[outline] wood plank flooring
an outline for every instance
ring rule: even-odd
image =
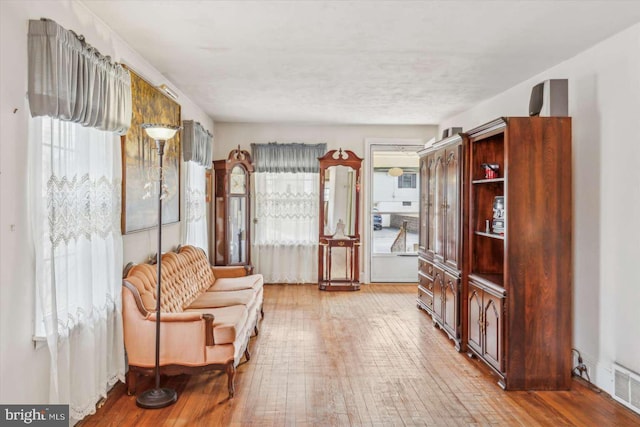
[[[415,305],[416,285],[364,285],[359,292],[320,292],[312,285],[266,285],[265,290],[265,317],[261,323],[259,336],[250,340],[251,361],[239,366],[236,381],[236,396],[227,400],[226,375],[219,373],[163,378],[162,384],[176,389],[179,396],[177,404],[158,410],[145,410],[135,407],[135,396],[127,396],[124,384],[119,384],[113,389],[103,407],[78,425],[85,426],[456,426],[639,426],[640,417],[603,394],[597,394],[576,379],[570,392],[505,392],[497,386],[496,379],[484,365],[454,350],[452,343],[438,329],[434,329],[430,318]],[[153,385],[151,378],[139,380],[138,390],[145,390]]]

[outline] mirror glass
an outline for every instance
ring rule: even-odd
[[[229,201],[230,201],[229,211],[230,215],[229,220],[229,261],[231,264],[238,263],[243,263],[247,261],[246,221],[246,197],[230,197]]]
[[[354,168],[338,165],[329,167],[325,170],[324,199],[324,234],[328,236],[333,236],[336,238],[355,235],[356,175]]]

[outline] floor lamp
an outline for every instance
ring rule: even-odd
[[[146,124],[141,125],[147,135],[155,141],[159,160],[158,175],[158,242],[156,263],[157,267],[157,290],[156,313],[155,366],[155,388],[147,390],[139,395],[136,400],[136,404],[140,407],[148,409],[162,408],[171,405],[177,401],[177,394],[175,390],[168,388],[160,388],[160,356],[161,294],[161,258],[162,236],[162,209],[163,189],[163,161],[164,149],[166,141],[174,137],[176,133],[181,127],[177,126],[160,124]]]

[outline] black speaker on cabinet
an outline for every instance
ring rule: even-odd
[[[568,79],[550,79],[542,82],[536,85],[532,88],[529,104],[529,116],[568,116]]]

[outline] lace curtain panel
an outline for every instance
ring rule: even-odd
[[[103,130],[125,134],[131,123],[132,107],[130,73],[120,65],[112,63],[110,57],[103,56],[80,36],[71,31],[65,29],[51,19],[29,20],[28,45],[28,91],[29,105],[32,117],[41,116],[49,116]]]
[[[206,192],[206,168],[193,161],[186,162],[185,185],[186,194],[185,199],[186,204],[185,211],[186,220],[182,221],[183,227],[183,244],[192,245],[203,249],[208,255],[208,238],[207,215]]]
[[[254,174],[255,184],[255,208],[257,221],[252,251],[252,260],[258,272],[262,273],[267,283],[312,283],[317,281],[318,205],[319,173],[277,173],[263,172]]]
[[[121,159],[119,137],[115,134],[47,117],[38,117],[29,119],[29,143],[30,211],[36,257],[36,335],[46,336],[51,361],[50,403],[70,403],[70,417],[79,420],[95,411],[95,405],[117,380],[124,380],[125,366],[121,309],[121,270],[123,261],[120,222]]]

